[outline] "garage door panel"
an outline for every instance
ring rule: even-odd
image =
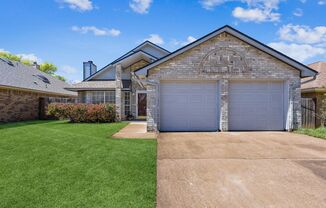
[[[161,131],[216,131],[218,128],[218,113],[219,115],[218,106],[218,87],[217,82],[163,82],[160,86],[160,115],[161,119],[160,128]]]
[[[284,86],[283,82],[274,82],[270,81],[258,82],[252,82],[231,82],[229,90],[229,129],[232,130],[284,130],[284,97],[283,90]]]

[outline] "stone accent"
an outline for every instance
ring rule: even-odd
[[[27,91],[23,91],[10,89],[0,89],[0,122],[12,122],[17,121],[34,120],[39,119],[39,99],[43,97],[43,98],[50,97],[63,97],[65,96],[52,95],[43,93],[39,93]]]
[[[229,94],[228,90],[229,86],[229,81],[226,79],[222,79],[219,84],[220,84],[220,130],[223,131],[228,131],[228,104]]]
[[[148,93],[148,119],[148,131],[155,131],[159,129],[159,122],[160,118],[159,111],[159,84],[161,80],[216,80],[220,82],[221,95],[220,110],[220,128],[223,132],[228,130],[228,84],[234,80],[280,80],[288,83],[288,93],[290,106],[293,110],[287,120],[287,126],[292,126],[289,130],[298,128],[301,124],[301,116],[300,71],[288,65],[283,62],[256,48],[227,33],[223,33],[155,67],[149,71],[148,81],[155,84],[147,87]],[[218,52],[225,50],[229,51],[225,53]]]
[[[115,78],[116,82],[115,97],[115,102],[117,118],[118,121],[121,120],[122,116],[122,78],[121,80],[122,72],[122,68],[120,64],[116,65],[116,69]]]
[[[149,64],[150,63],[145,60],[141,60],[133,64],[126,68],[125,69],[130,71],[131,72],[132,72]]]

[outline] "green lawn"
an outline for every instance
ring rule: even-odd
[[[317,137],[319,138],[326,139],[326,128],[309,129],[308,129],[303,128],[296,131],[298,133],[305,134],[311,136]]]
[[[48,207],[155,207],[156,175],[156,140],[114,140],[109,137],[128,123],[104,124],[73,124],[61,121],[34,121],[0,125],[0,207]]]

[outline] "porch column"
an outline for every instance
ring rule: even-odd
[[[219,82],[220,84],[220,122],[220,130],[223,131],[228,131],[228,109],[229,91],[229,80],[225,79],[223,79]]]
[[[115,72],[116,70],[115,77],[116,82],[115,97],[115,103],[117,119],[119,121],[121,120],[122,116],[122,82],[121,78],[122,74],[122,68],[120,64],[119,64],[115,66]]]

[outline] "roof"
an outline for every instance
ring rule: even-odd
[[[2,58],[0,58],[0,72],[1,76],[0,83],[0,87],[13,88],[36,91],[37,92],[41,92],[59,95],[70,96],[76,96],[78,95],[74,92],[69,91],[64,88],[71,86],[69,84],[56,78],[37,69],[31,66],[28,66],[18,62],[12,61]]]
[[[138,71],[142,70],[143,71],[147,71],[148,76],[148,70],[150,70],[154,67],[171,59],[176,56],[185,52],[214,37],[224,32],[228,33],[234,36],[252,46],[260,50],[265,52],[300,71],[300,77],[307,77],[314,76],[318,73],[316,71],[301,63],[270,47],[256,40],[237,30],[230,26],[226,25],[212,32],[193,42],[155,61],[144,67],[137,70]]]
[[[170,53],[169,51],[147,40],[126,53],[113,61],[102,68],[95,73],[85,79],[84,81],[88,81],[96,75],[97,75],[103,71],[110,66],[111,66],[137,53],[141,53],[150,57],[155,60],[156,60],[159,58],[154,56],[140,49],[143,49],[141,48],[147,45],[150,45],[157,49],[162,51],[168,54]]]
[[[102,90],[115,89],[116,87],[116,81],[114,80],[102,80],[100,81],[84,81],[73,85],[73,86],[66,88],[67,89],[72,91],[89,90]],[[122,80],[123,89],[130,89],[131,80]]]
[[[314,69],[315,70],[319,73],[315,80],[312,81],[304,84],[302,84],[302,89],[322,88],[326,88],[326,62],[317,62],[308,65],[309,67]]]

